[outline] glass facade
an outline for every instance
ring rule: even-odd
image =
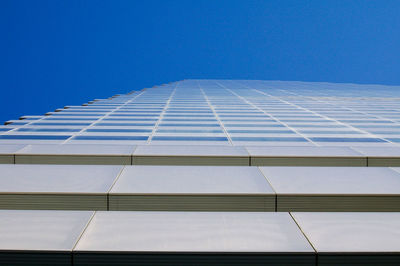
[[[41,116],[24,116],[19,120],[10,120],[0,127],[0,265],[311,265],[400,265],[400,86],[395,86],[249,80],[184,80],[91,101],[80,106],[67,106]]]
[[[398,145],[400,137],[400,101],[396,101],[400,96],[400,88],[388,86],[295,82],[263,81],[186,80],[123,95],[117,95],[109,99],[99,99],[82,106],[68,106],[64,109],[59,109],[44,116],[33,116],[17,121],[9,121],[9,124],[0,128],[0,141],[4,143],[26,143],[30,140],[43,143],[47,142],[64,144],[75,143],[108,143],[129,144],[214,145],[231,145],[235,146],[260,145],[363,146]]]

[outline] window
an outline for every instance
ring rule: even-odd
[[[85,131],[88,132],[117,132],[115,133],[122,132],[120,133],[127,132],[138,132],[151,133],[152,131],[152,129],[119,129],[101,128],[89,128]]]
[[[76,136],[72,139],[77,140],[141,140],[146,141],[148,138],[148,136],[89,136],[85,135],[83,136]]]
[[[310,138],[312,141],[317,142],[386,142],[382,139],[376,138],[335,138],[321,137],[317,137],[315,138]]]
[[[232,137],[230,138],[234,141],[254,142],[306,142],[308,141],[304,138],[298,137]]]
[[[15,131],[26,132],[78,132],[82,130],[80,128],[74,129],[76,128],[19,128]]]
[[[225,137],[210,137],[192,136],[155,136],[151,139],[157,141],[227,141],[229,140]]]
[[[54,135],[0,135],[0,139],[26,140],[30,139],[33,140],[63,140],[67,139],[72,136]]]

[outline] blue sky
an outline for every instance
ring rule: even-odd
[[[320,1],[188,1],[116,1],[81,1],[1,0],[0,5],[0,85],[1,91],[0,122],[30,114],[40,115],[66,105],[77,105],[95,98],[102,98],[136,89],[182,79],[197,78],[293,80],[391,84],[400,85],[400,1],[354,1],[348,0]]]

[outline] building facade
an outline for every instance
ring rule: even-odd
[[[249,80],[184,80],[113,96],[107,99],[96,99],[81,106],[67,106],[41,116],[25,116],[18,120],[9,120],[0,129],[0,265],[323,265],[400,265],[400,87],[396,86]]]

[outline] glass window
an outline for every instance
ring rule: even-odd
[[[225,137],[210,137],[192,136],[155,136],[151,139],[157,141],[227,141],[229,140]]]
[[[223,131],[222,130],[214,129],[157,129],[157,132],[160,133],[223,133]]]
[[[110,123],[104,122],[100,122],[95,124],[97,126],[153,126],[156,124],[154,123]]]
[[[78,132],[82,130],[79,128],[19,128],[15,131],[28,132]]]
[[[387,142],[382,139],[376,138],[338,138],[320,137],[316,137],[314,138],[310,138],[312,141],[317,142]]]
[[[258,141],[259,142],[306,142],[308,141],[304,138],[298,137],[232,137],[230,138],[234,141],[254,142]]]
[[[91,124],[92,123],[85,123],[81,122],[73,123],[68,123],[56,122],[52,123],[40,122],[35,122],[37,123],[33,123],[30,125],[45,126],[87,126]]]
[[[162,123],[158,125],[161,127],[220,127],[220,125],[218,124],[202,124],[184,123],[180,124],[170,123]]]
[[[80,136],[76,136],[72,139],[77,140],[147,140],[148,138],[148,136],[93,136],[84,135]]]
[[[158,118],[105,118],[101,120],[104,121],[141,121],[154,122],[158,121]]]
[[[236,124],[224,123],[224,126],[227,127],[287,127],[281,124]]]
[[[294,131],[288,130],[272,130],[274,129],[269,130],[265,130],[263,129],[259,130],[255,130],[251,129],[245,130],[231,129],[226,130],[230,133],[248,133],[257,134],[261,134],[265,133],[266,134],[272,134],[276,133],[281,134],[295,133]]]
[[[122,132],[120,133],[127,132],[140,132],[151,133],[152,131],[152,129],[119,129],[101,128],[89,128],[85,131],[88,132],[117,132],[115,133]]]
[[[0,139],[10,139],[18,140],[18,139],[22,140],[26,140],[30,139],[35,140],[63,140],[67,139],[72,136],[54,135],[0,135]]]

